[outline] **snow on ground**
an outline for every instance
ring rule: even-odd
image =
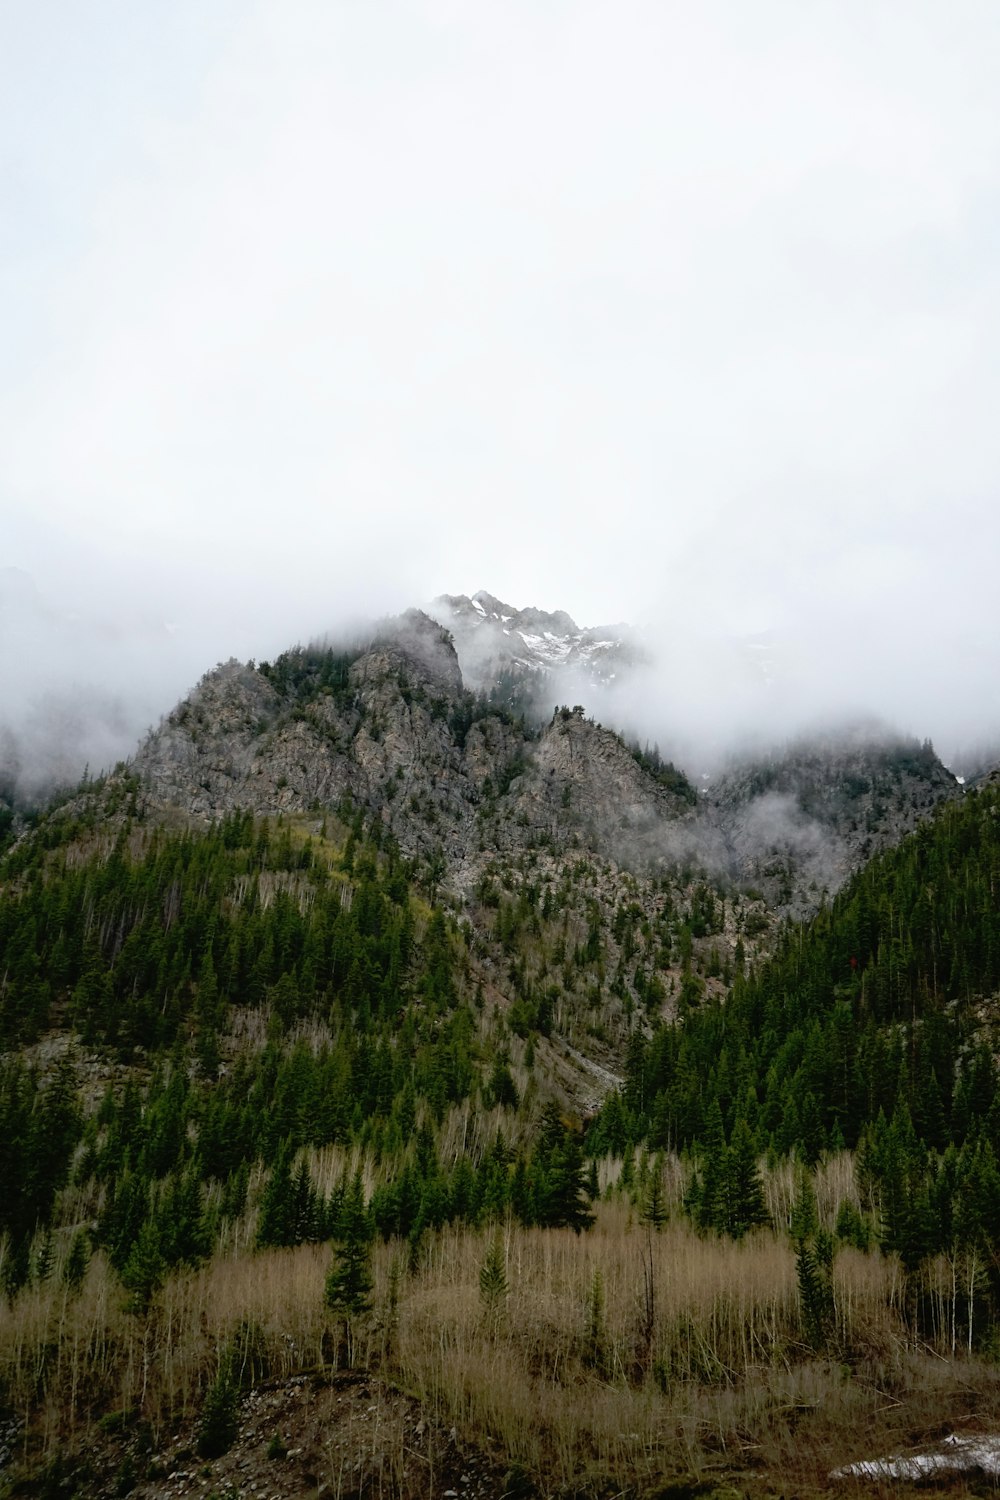
[[[526,647],[538,657],[547,662],[558,662],[566,658],[573,649],[574,638],[557,637],[548,632],[539,635],[519,630],[520,636]]]
[[[922,1453],[905,1454],[871,1460],[862,1460],[833,1471],[830,1478],[867,1478],[875,1480],[898,1479],[921,1481],[937,1474],[973,1473],[1000,1479],[1000,1435],[981,1434],[964,1436],[952,1434],[933,1450]]]
[[[609,667],[615,664],[615,654],[622,649],[623,641],[620,635],[604,636],[598,632],[611,626],[582,631],[566,614],[550,615],[538,610],[516,611],[482,590],[474,596],[441,596],[429,610],[451,629],[462,668],[472,685],[487,686],[509,665],[534,673],[546,671],[556,672],[575,665],[595,686],[610,679]]]

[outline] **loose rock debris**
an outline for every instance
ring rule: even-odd
[[[510,1490],[506,1468],[481,1451],[461,1446],[456,1433],[430,1419],[415,1399],[368,1376],[350,1373],[328,1378],[304,1376],[251,1390],[241,1399],[237,1437],[228,1451],[219,1457],[205,1460],[198,1453],[196,1420],[151,1447],[144,1433],[122,1434],[120,1441],[91,1444],[87,1456],[66,1470],[73,1495],[103,1498],[128,1494],[138,1500],[360,1500],[499,1500]]]

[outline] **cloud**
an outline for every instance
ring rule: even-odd
[[[486,587],[515,602],[567,608],[584,623],[629,617],[660,641],[670,713],[735,722],[724,642],[749,632],[779,632],[807,704],[875,706],[941,738],[982,720],[997,672],[993,563],[1000,547],[996,340],[1000,310],[997,59],[1000,14],[983,0],[937,5],[660,3],[459,6],[436,0],[353,6],[306,0],[189,3],[123,13],[83,2],[71,18],[45,0],[17,16],[0,70],[0,225],[1,504],[8,561],[28,568],[51,592],[112,614],[137,602],[198,636],[205,658],[268,653],[367,606],[374,615],[443,592]]]

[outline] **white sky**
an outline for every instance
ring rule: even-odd
[[[687,666],[687,692],[711,691],[693,670],[699,636],[774,629],[792,644],[819,696],[886,710],[922,733],[971,735],[996,713],[1000,518],[1000,9],[995,0],[603,0],[483,0],[148,0],[0,0],[0,564],[26,568],[46,594],[107,613],[144,611],[194,629],[206,666],[230,653],[263,655],[345,615],[483,587],[516,603],[566,608],[585,624],[623,617],[645,625]]]

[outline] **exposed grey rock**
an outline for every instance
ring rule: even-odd
[[[894,734],[877,725],[866,724],[828,737],[801,740],[770,756],[733,768],[712,787],[706,806],[716,817],[730,857],[732,873],[742,885],[760,888],[771,906],[795,916],[809,915],[825,896],[833,895],[851,874],[882,849],[900,841],[943,801],[962,795],[960,785],[928,746]]]
[[[579,711],[565,710],[556,713],[527,760],[523,776],[510,787],[513,812],[533,828],[546,827],[556,841],[565,841],[574,833],[581,834],[586,845],[627,865],[644,864],[672,853],[671,831],[677,820],[689,817],[692,810],[684,800],[664,789],[641,768],[617,734],[585,718]]]
[[[273,666],[230,662],[211,671],[141,748],[134,764],[149,803],[207,821],[238,808],[260,815],[303,814],[338,808],[345,798],[381,823],[408,858],[431,861],[458,896],[471,890],[487,857],[543,848],[556,852],[585,848],[630,869],[694,868],[762,893],[773,910],[807,916],[873,853],[904,836],[943,799],[962,792],[930,748],[866,726],[835,738],[799,742],[771,756],[733,767],[696,802],[686,783],[660,779],[637,760],[618,735],[585,717],[582,709],[561,708],[540,731],[466,693],[454,643],[446,628],[413,610],[338,657],[335,672],[319,649],[289,654]],[[480,595],[483,610],[499,602]]]

